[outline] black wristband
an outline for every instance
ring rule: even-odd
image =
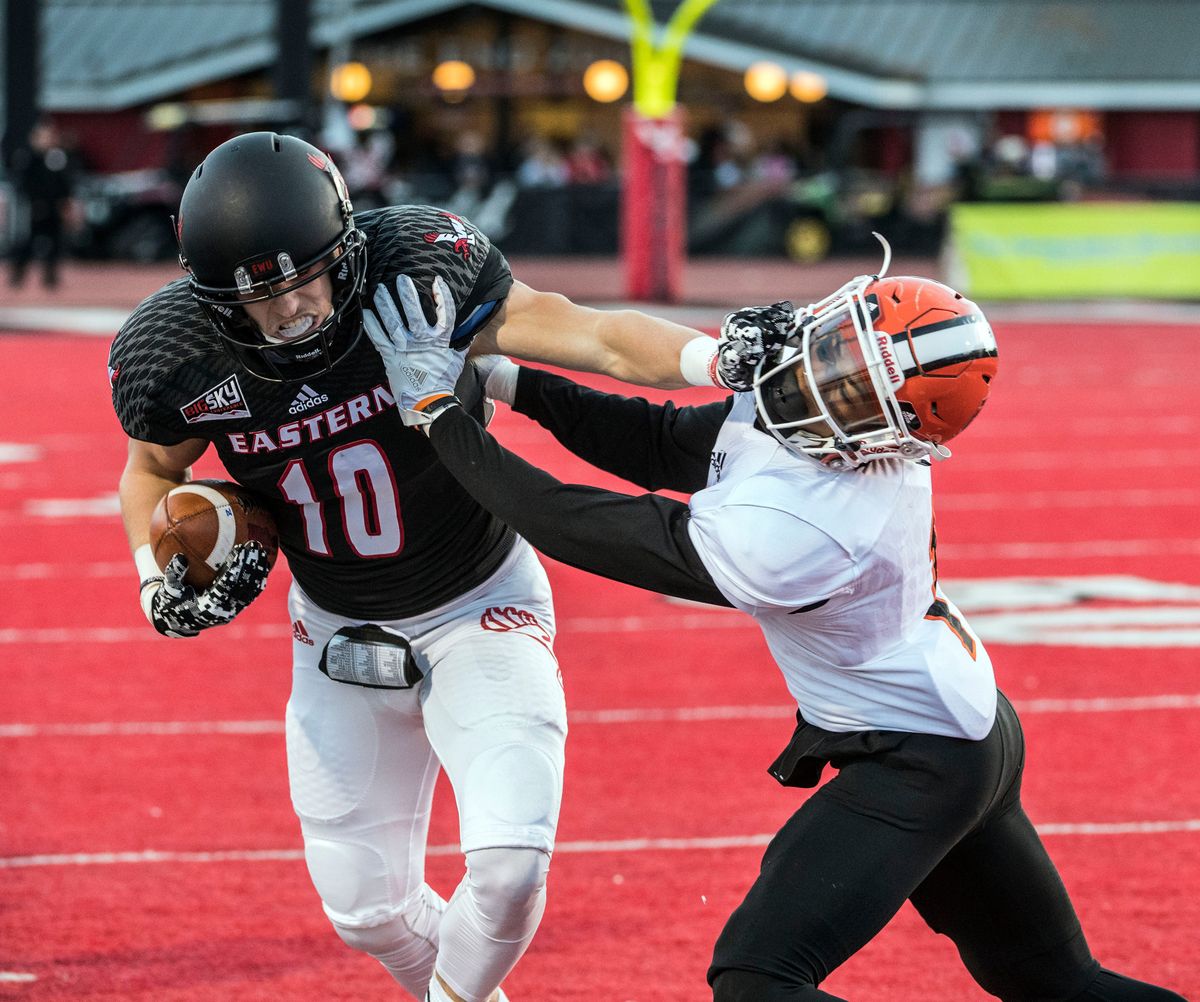
[[[451,395],[447,395],[438,398],[421,410],[420,413],[428,417],[430,421],[434,420],[436,416],[449,406],[462,406],[462,403],[457,396]]]

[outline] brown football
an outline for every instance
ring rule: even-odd
[[[173,489],[160,501],[151,518],[150,540],[156,562],[161,570],[176,553],[183,553],[189,559],[185,582],[200,590],[207,587],[236,544],[252,540],[260,543],[266,548],[270,567],[274,564],[278,550],[278,535],[274,521],[269,512],[239,485],[228,481],[204,479],[190,482]]]

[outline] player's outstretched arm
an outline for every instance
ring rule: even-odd
[[[206,450],[208,443],[197,438],[169,447],[130,438],[127,462],[118,485],[122,516],[139,577],[140,602],[145,616],[158,632],[169,637],[191,637],[208,628],[230,622],[254,600],[264,589],[270,565],[266,552],[259,543],[240,544],[208,588],[198,592],[182,581],[187,568],[185,558],[177,555],[165,569],[159,570],[149,540],[150,519],[155,508],[168,491],[190,479],[190,467]]]
[[[448,403],[435,413],[426,428],[441,461],[476,500],[548,556],[589,572],[659,593],[720,606],[731,605],[713,582],[688,534],[689,508],[679,501],[654,495],[631,496],[590,486],[565,484],[505,449],[457,403]]]
[[[663,388],[678,388],[691,385],[720,387],[742,391],[749,390],[756,365],[763,357],[779,347],[794,328],[796,316],[792,303],[783,301],[764,307],[747,307],[726,316],[718,340],[708,337],[697,330],[634,310],[599,310],[581,306],[560,295],[538,291],[515,281],[500,312],[477,337],[471,354],[498,353],[570,369],[608,375],[630,383]]]
[[[694,329],[631,309],[601,310],[578,305],[560,294],[540,292],[520,282],[514,282],[500,313],[476,339],[472,354],[497,353],[574,370],[608,375],[629,383],[664,388],[676,388],[693,385],[681,370],[681,354],[689,343],[701,339],[715,350],[715,341]],[[716,385],[714,380],[705,378],[699,385]]]
[[[486,394],[541,424],[566,448],[593,465],[651,491],[670,490],[692,493],[706,487],[712,450],[733,398],[697,406],[678,407],[673,403],[653,404],[645,399],[598,391],[544,370],[516,365],[502,355],[488,355],[475,357],[470,364],[484,376]]]
[[[687,536],[688,506],[653,494],[636,498],[585,486],[565,485],[504,449],[463,408],[453,392],[466,360],[465,353],[449,347],[454,328],[454,310],[445,287],[434,286],[437,319],[431,324],[421,311],[410,283],[402,279],[397,285],[398,304],[387,289],[375,295],[375,310],[364,310],[364,330],[382,358],[397,403],[407,424],[420,426],[429,434],[442,462],[476,500],[549,556],[601,575],[666,594],[721,605],[729,604],[715,585]]]

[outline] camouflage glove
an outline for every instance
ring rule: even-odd
[[[149,578],[141,583],[141,600],[143,609],[149,621],[161,635],[177,638],[197,636],[202,630],[229,623],[261,593],[266,584],[269,568],[266,549],[259,543],[251,541],[238,544],[209,587],[200,591],[182,581],[188,565],[187,558],[182,554],[175,555],[169,562],[162,576]]]
[[[727,315],[723,321],[717,347],[717,377],[723,385],[736,391],[751,390],[756,369],[763,359],[774,354],[793,331],[796,321],[795,309],[791,301],[781,301],[769,306],[744,308]]]

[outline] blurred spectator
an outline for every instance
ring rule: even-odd
[[[700,138],[698,155],[694,165],[699,190],[705,193],[726,190],[739,186],[748,178],[753,158],[753,134],[744,123],[734,120],[719,127],[706,130]]]
[[[497,178],[497,166],[490,152],[485,137],[477,131],[467,130],[458,134],[450,167],[453,192],[441,203],[451,212],[471,218],[474,224],[495,240],[502,238],[508,231],[508,215],[516,195],[516,187],[511,181]]]
[[[488,154],[486,141],[483,135],[473,130],[468,130],[458,134],[451,169],[455,191],[454,198],[459,201],[467,200],[478,201],[484,197],[492,184],[493,169]]]
[[[610,160],[595,138],[584,134],[578,138],[566,157],[567,181],[571,184],[593,184],[605,182],[611,178],[613,172]]]
[[[532,136],[525,145],[525,154],[516,171],[516,180],[520,187],[560,187],[566,184],[568,179],[568,168],[567,163],[557,145],[550,139],[540,136]]]
[[[10,281],[13,288],[22,285],[28,265],[35,254],[41,258],[43,285],[50,290],[58,285],[58,264],[62,253],[64,221],[69,209],[74,183],[73,160],[56,128],[50,122],[42,121],[33,128],[26,143],[14,152],[11,160],[10,175],[16,197],[29,223],[18,234],[12,250]]]
[[[782,141],[776,141],[771,147],[758,155],[752,163],[751,173],[754,179],[771,182],[788,182],[794,179],[797,173],[797,160]]]
[[[348,188],[357,208],[369,208],[383,206],[386,202],[384,192],[389,176],[389,169],[394,151],[394,138],[386,131],[358,132],[348,150],[339,152],[338,158]]]

